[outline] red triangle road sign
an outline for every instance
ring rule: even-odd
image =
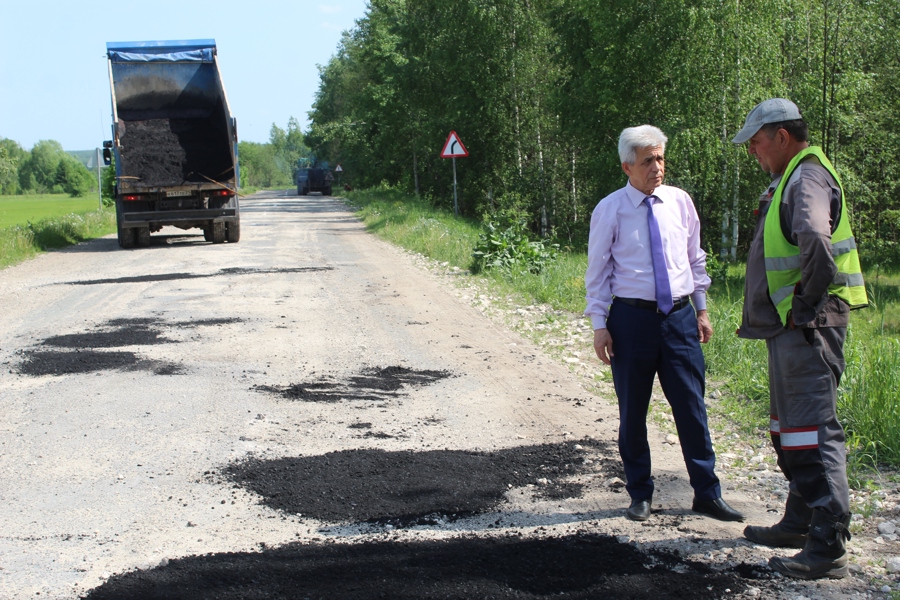
[[[461,140],[455,131],[451,131],[448,136],[440,156],[441,158],[468,157],[468,152]]]

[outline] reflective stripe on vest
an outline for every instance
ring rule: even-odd
[[[780,220],[780,205],[784,189],[794,171],[805,158],[815,156],[821,164],[832,176],[841,190],[842,209],[840,219],[831,239],[831,253],[838,270],[829,287],[828,293],[844,300],[852,309],[861,308],[868,305],[855,239],[850,228],[846,200],[843,189],[835,169],[819,147],[810,147],[803,150],[791,159],[774,193],[764,224],[764,245],[765,263],[770,297],[778,312],[783,324],[787,324],[787,316],[791,309],[795,287],[801,278],[800,249],[783,235]]]

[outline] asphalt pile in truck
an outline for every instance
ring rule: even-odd
[[[181,184],[186,182],[205,183],[233,178],[231,158],[228,152],[230,145],[225,132],[216,127],[214,119],[163,118],[124,122],[125,130],[121,138],[122,147],[121,154],[124,170],[130,177],[138,177],[142,184],[164,186]]]

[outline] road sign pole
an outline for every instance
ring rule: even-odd
[[[100,168],[101,151],[99,147],[96,150],[97,171],[98,191],[98,210],[102,210],[102,190],[101,167]]]
[[[458,216],[458,210],[457,187],[457,183],[455,161],[455,155],[452,159],[453,169],[454,196],[454,212],[455,216]]]
[[[458,206],[457,181],[455,161],[456,156],[467,157],[469,154],[462,142],[457,135],[456,132],[451,130],[440,154],[440,158],[451,158],[453,166],[453,183],[454,213],[457,217],[459,213]]]

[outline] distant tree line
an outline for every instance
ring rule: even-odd
[[[363,187],[383,182],[428,196],[443,207],[452,204],[452,172],[449,161],[437,157],[450,130],[456,130],[471,155],[456,160],[462,213],[485,218],[512,211],[526,216],[533,232],[575,247],[584,247],[591,210],[604,195],[625,184],[615,147],[622,128],[650,122],[668,134],[667,181],[690,191],[702,218],[706,250],[728,257],[742,257],[749,244],[758,196],[768,180],[745,150],[730,143],[750,108],[770,96],[794,99],[810,124],[812,143],[823,146],[840,173],[850,201],[857,238],[867,261],[897,262],[900,225],[900,67],[900,4],[895,0],[563,0],[370,0],[365,16],[345,36],[328,64],[320,67],[320,84],[311,113],[307,142],[315,152],[343,165],[344,177]]]
[[[38,141],[30,151],[26,151],[16,142],[10,139],[0,138],[0,195],[22,194],[66,193],[74,197],[85,195],[97,189],[97,178],[78,159],[65,152],[59,142],[52,140]]]
[[[291,116],[285,130],[273,123],[270,132],[269,143],[239,142],[240,186],[245,187],[261,188],[290,186],[294,184],[298,161],[302,158],[309,158],[311,153],[305,142],[305,137],[298,121]]]
[[[79,196],[96,191],[97,176],[86,168],[82,162],[64,151],[59,143],[52,140],[40,141],[28,152],[13,140],[0,138],[0,194],[67,193],[74,196]],[[273,123],[269,143],[239,142],[240,186],[261,188],[293,185],[299,159],[315,160],[305,142],[305,135],[296,119],[292,117],[284,130]],[[111,201],[114,195],[115,169],[104,169],[101,184],[104,198]]]

